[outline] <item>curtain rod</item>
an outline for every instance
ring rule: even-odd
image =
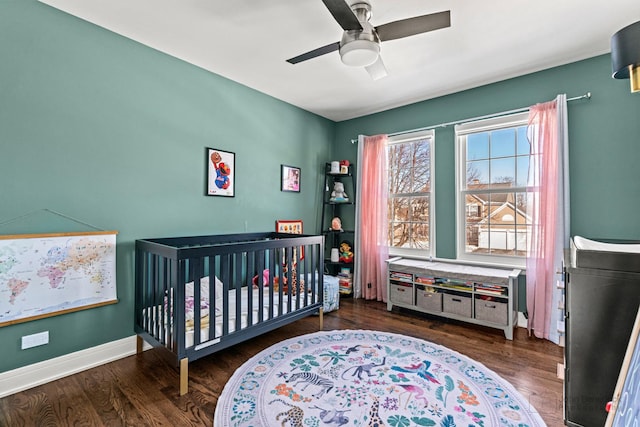
[[[420,128],[397,132],[388,134],[388,136],[395,136],[439,128],[445,127],[458,124],[470,122],[478,120],[493,118],[523,112],[529,110],[530,107],[524,107],[522,108],[496,113],[464,119],[448,122],[438,124]],[[592,95],[591,92],[586,92],[585,94],[567,99],[567,102],[585,99],[590,99]],[[359,139],[351,139],[352,144],[356,143]]]

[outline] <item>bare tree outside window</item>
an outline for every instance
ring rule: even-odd
[[[393,143],[388,146],[389,184],[388,214],[389,222],[389,246],[399,248],[430,250],[431,192],[432,185],[431,172],[431,138],[422,138],[399,143]]]

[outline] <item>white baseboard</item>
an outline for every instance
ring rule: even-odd
[[[98,366],[132,355],[136,353],[136,335],[65,355],[12,370],[0,374],[0,398],[68,376]],[[146,350],[152,347],[145,342],[143,349]]]

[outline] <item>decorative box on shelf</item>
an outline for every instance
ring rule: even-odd
[[[388,311],[396,306],[476,324],[487,326],[503,330],[507,339],[513,340],[513,329],[517,323],[517,311],[518,291],[517,280],[520,273],[518,269],[505,269],[481,267],[445,261],[432,261],[397,257],[388,260]]]

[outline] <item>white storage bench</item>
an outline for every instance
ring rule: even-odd
[[[439,261],[435,262],[424,260],[396,257],[388,260],[388,311],[396,306],[463,321],[492,327],[503,330],[507,339],[513,340],[513,329],[517,323],[517,312],[518,290],[517,281],[521,270],[480,267],[451,262]]]

